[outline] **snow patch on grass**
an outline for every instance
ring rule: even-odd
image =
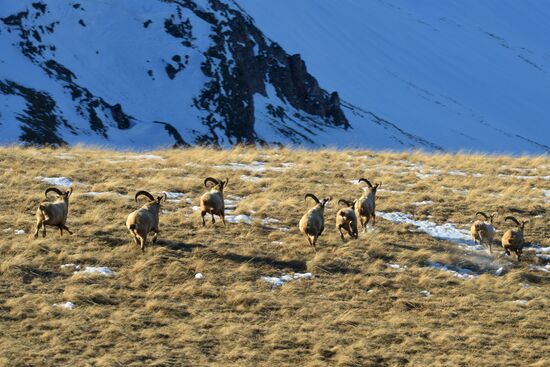
[[[63,186],[67,187],[72,186],[73,182],[69,178],[63,177],[46,177],[38,176],[37,179],[41,181],[49,184],[55,186]]]
[[[528,300],[520,299],[519,300],[515,300],[511,302],[513,303],[521,306],[527,306],[529,301]]]
[[[115,275],[116,273],[109,268],[107,267],[91,267],[85,266],[84,270],[76,271],[74,273],[75,275],[79,275],[83,274],[88,275],[97,275],[110,277]]]
[[[261,279],[271,284],[272,286],[277,287],[281,286],[286,283],[294,280],[303,279],[312,279],[313,277],[312,273],[295,273],[292,275],[284,275],[280,277],[262,276]]]
[[[250,216],[242,214],[238,214],[240,215],[227,215],[225,216],[225,220],[230,223],[241,223],[250,224],[252,223],[252,219]]]
[[[71,269],[80,270],[80,265],[72,263],[68,263],[60,266],[61,269],[66,269],[70,268]]]
[[[529,267],[530,268],[534,270],[539,271],[546,272],[546,273],[550,272],[550,264],[547,264],[543,266],[536,265],[530,264]]]
[[[392,263],[385,263],[384,265],[389,268],[401,270],[402,271],[406,269],[408,267],[406,266],[401,266],[400,264]]]
[[[58,304],[56,303],[53,304],[54,307],[57,307],[71,310],[75,308],[76,308],[76,304],[73,303],[69,301],[66,301],[68,302]]]
[[[269,166],[264,162],[254,161],[248,164],[233,162],[227,164],[221,165],[216,165],[212,168],[218,169],[241,170],[245,170],[253,172],[257,172],[274,171],[282,172],[287,170],[293,167],[294,163],[281,163],[280,167]]]
[[[429,267],[435,269],[447,272],[458,278],[465,279],[473,279],[477,278],[478,275],[469,269],[461,268],[452,269],[447,266],[437,262],[433,262],[435,263],[429,263]]]
[[[264,178],[255,176],[241,175],[240,178],[243,181],[251,182],[256,183],[261,181],[265,179]]]
[[[434,203],[434,202],[430,200],[426,200],[424,201],[416,202],[412,202],[412,205],[419,206],[429,205],[433,205]]]
[[[130,159],[134,159],[136,160],[143,159],[153,159],[164,160],[164,157],[158,155],[150,154],[144,154],[140,155],[129,155],[122,158]]]
[[[417,231],[426,233],[435,238],[448,241],[467,246],[470,249],[481,250],[484,248],[480,245],[476,245],[470,238],[469,231],[456,228],[453,224],[449,223],[438,225],[430,221],[422,220],[414,220],[412,215],[410,214],[399,212],[376,212],[377,215],[387,220],[397,224],[405,223],[413,225],[417,227]]]

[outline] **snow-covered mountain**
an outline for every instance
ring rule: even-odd
[[[445,2],[290,0],[265,1],[245,0],[153,0],[91,1],[22,0],[0,2],[0,143],[59,144],[87,143],[137,149],[190,144],[288,144],[311,147],[329,146],[402,149],[407,148],[550,153],[550,128],[544,120],[550,111],[550,52],[548,48],[550,6],[512,2]]]

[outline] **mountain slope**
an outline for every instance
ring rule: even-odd
[[[469,149],[482,151],[548,153],[550,149],[550,103],[550,7],[548,3],[533,1],[443,1],[439,2],[391,0],[367,1],[342,0],[336,5],[330,0],[308,1],[281,0],[276,2],[240,0],[240,5],[256,20],[256,25],[290,52],[299,52],[322,85],[339,91],[341,98],[387,119],[410,131],[450,150]]]
[[[539,11],[532,26],[506,32],[491,23],[478,27],[493,5],[477,5],[478,17],[467,16],[449,3],[435,7],[419,4],[413,11],[395,2],[343,2],[336,8],[332,2],[258,2],[246,0],[138,0],[130,2],[65,1],[26,1],[4,2],[0,7],[0,144],[19,142],[32,145],[95,144],[137,149],[194,144],[232,145],[239,143],[263,145],[284,144],[311,147],[325,146],[441,150],[473,149],[482,151],[548,153],[549,127],[542,125],[549,108],[545,102],[550,97],[546,72],[548,60],[544,42],[532,41],[529,37],[544,27],[545,11]],[[510,82],[518,86],[519,92],[499,84]],[[502,78],[502,71],[513,73]],[[523,18],[530,14],[518,12]]]

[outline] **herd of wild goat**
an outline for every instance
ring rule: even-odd
[[[336,228],[340,231],[340,236],[344,241],[344,229],[351,238],[358,238],[358,218],[362,228],[366,233],[367,225],[371,219],[374,227],[376,216],[375,207],[376,191],[381,186],[380,182],[373,185],[367,178],[361,178],[357,181],[368,184],[360,198],[352,201],[341,199],[337,202],[345,206],[336,213]],[[139,196],[145,196],[149,201],[140,208],[129,214],[126,221],[126,225],[136,244],[144,251],[148,233],[153,232],[152,243],[156,242],[159,232],[159,218],[161,201],[166,199],[166,194],[155,197],[146,191],[138,191],[134,198],[137,203]],[[72,187],[64,192],[54,187],[50,187],[45,190],[46,199],[51,191],[59,195],[55,202],[41,203],[36,212],[37,223],[34,237],[37,238],[40,228],[44,238],[46,235],[46,225],[59,228],[61,236],[65,229],[69,234],[73,234],[66,225],[70,197],[73,191]],[[318,238],[324,232],[324,209],[327,203],[331,200],[330,196],[320,200],[313,193],[306,193],[304,199],[311,198],[317,204],[304,214],[299,223],[299,229],[306,237],[309,243],[314,249]],[[223,180],[208,177],[203,181],[206,188],[210,182],[213,186],[200,197],[200,206],[202,225],[205,226],[205,216],[208,212],[212,217],[212,223],[215,223],[214,215],[219,216],[225,226],[224,207],[224,189],[228,183],[229,179]],[[474,242],[487,245],[491,254],[493,239],[496,231],[493,225],[494,213],[489,216],[482,212],[477,212],[475,216],[482,215],[486,221],[477,220],[472,224],[470,232]],[[517,225],[517,230],[507,230],[502,237],[501,244],[508,256],[512,250],[516,255],[519,262],[523,250],[524,242],[523,230],[527,220],[521,222],[511,216],[504,218],[513,222]]]

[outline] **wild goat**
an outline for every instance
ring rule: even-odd
[[[501,243],[507,255],[510,255],[510,250],[515,252],[517,257],[517,261],[519,262],[523,250],[524,242],[524,226],[529,220],[522,221],[521,224],[514,216],[507,216],[504,221],[509,220],[514,222],[518,226],[518,230],[508,230],[503,234],[502,238]]]
[[[490,223],[480,220],[475,220],[470,229],[470,233],[475,243],[479,242],[481,244],[488,244],[489,248],[489,252],[492,253],[492,245],[496,230],[493,224],[493,220],[497,213],[495,212],[489,216],[482,212],[477,212],[475,216],[480,215],[484,217],[485,219],[490,221]]]
[[[227,177],[225,181],[216,179],[211,177],[207,177],[204,181],[205,187],[208,187],[206,183],[211,182],[215,185],[209,191],[203,194],[200,198],[200,207],[201,211],[202,225],[205,226],[205,220],[204,218],[207,213],[210,213],[212,217],[212,223],[215,223],[214,215],[218,215],[221,219],[224,226],[225,226],[224,208],[224,201],[223,192],[227,185],[229,180]]]
[[[59,196],[53,203],[41,203],[36,212],[37,221],[36,228],[34,235],[34,239],[38,237],[38,232],[42,226],[42,233],[43,237],[46,237],[46,225],[58,227],[62,237],[64,228],[69,234],[73,234],[66,225],[69,203],[69,198],[72,194],[74,188],[70,187],[68,191],[62,192],[58,189],[54,187],[50,187],[45,190],[45,195],[48,199],[48,192],[54,192]]]
[[[336,227],[339,231],[342,240],[344,240],[344,235],[342,229],[346,230],[350,237],[357,239],[358,237],[357,221],[357,217],[354,210],[355,201],[351,202],[343,199],[338,200],[338,204],[343,204],[348,206],[339,210],[336,215]]]
[[[373,186],[370,181],[364,178],[361,178],[357,181],[367,183],[368,189],[364,190],[363,194],[355,203],[355,208],[356,214],[359,219],[364,232],[366,232],[367,224],[372,216],[372,225],[375,226],[375,220],[376,216],[375,211],[375,197],[377,189],[381,186],[381,182]]]
[[[144,251],[148,233],[153,232],[152,242],[155,243],[159,233],[159,216],[162,198],[166,202],[166,194],[159,196],[155,199],[148,191],[138,191],[135,195],[135,201],[138,202],[138,197],[142,195],[147,197],[150,200],[140,208],[129,214],[125,224],[133,237],[135,243],[140,246],[141,250]]]
[[[324,209],[326,205],[331,199],[331,197],[328,197],[320,201],[314,194],[308,193],[305,196],[305,201],[309,197],[313,199],[316,203],[316,205],[307,211],[302,217],[299,223],[299,228],[301,232],[305,235],[309,243],[314,249],[316,251],[315,245],[318,238],[322,233],[324,229]]]

